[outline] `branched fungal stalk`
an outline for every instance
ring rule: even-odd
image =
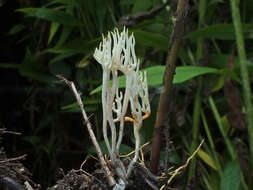
[[[142,126],[142,121],[148,117],[151,112],[148,97],[148,90],[146,74],[144,71],[144,76],[139,70],[139,61],[136,57],[135,50],[135,40],[133,34],[128,37],[128,32],[125,28],[120,34],[117,28],[113,32],[109,32],[107,36],[103,38],[98,48],[95,49],[94,57],[101,65],[103,69],[102,96],[103,120],[103,136],[112,162],[116,169],[117,174],[119,177],[119,185],[124,188],[127,183],[127,180],[133,169],[134,163],[139,159],[140,137],[139,132]],[[124,167],[122,162],[119,158],[119,150],[123,135],[124,125],[127,121],[132,122],[135,141],[135,154],[127,169]],[[126,79],[125,84],[126,84],[124,92],[119,89],[118,74],[119,71],[125,75]],[[109,126],[111,134],[111,142],[109,142],[107,131]],[[129,105],[131,109],[131,116],[127,116],[127,111]],[[119,129],[117,134],[116,123],[118,123]],[[112,83],[109,82],[111,79]]]

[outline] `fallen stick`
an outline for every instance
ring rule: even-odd
[[[88,119],[87,115],[84,109],[84,108],[80,95],[77,91],[75,85],[72,81],[67,80],[67,79],[60,75],[56,75],[56,77],[63,81],[69,86],[73,93],[81,110],[83,120],[83,124],[86,125],[87,128],[93,144],[97,153],[100,163],[105,172],[108,182],[110,186],[114,186],[116,183],[115,179],[113,178],[112,174],[107,165],[105,161],[101,150],[95,136],[90,123]]]

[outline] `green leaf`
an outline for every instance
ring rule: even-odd
[[[240,174],[241,172],[237,161],[232,161],[228,163],[224,170],[222,174],[221,179],[220,189],[223,190],[239,190],[240,188]]]
[[[76,64],[76,67],[81,68],[87,67],[91,62],[89,58],[91,57],[91,55],[87,55],[85,56],[84,56],[80,62]]]
[[[217,166],[216,166],[215,162],[210,155],[207,154],[209,153],[207,153],[201,149],[199,149],[198,154],[199,157],[208,165],[215,170],[217,170]]]
[[[77,103],[74,103],[61,107],[61,110],[67,112],[78,112],[80,111],[79,106]],[[85,105],[85,109],[86,111],[86,107],[87,105],[96,106],[97,104],[101,104],[101,99],[96,99],[92,98],[88,99],[84,98],[83,103]]]
[[[211,89],[211,93],[212,91],[213,93],[218,91],[222,89],[224,85],[224,81],[225,77],[224,76],[220,76],[211,82],[213,82],[213,84]]]
[[[210,59],[210,63],[212,63],[212,66],[216,68],[222,69],[227,68],[227,63],[228,63],[230,54],[211,54]],[[234,61],[235,62],[234,67],[234,71],[235,71],[238,76],[240,72],[240,65],[239,60],[237,56],[235,56]],[[251,61],[249,59],[247,62],[248,69],[250,74],[252,74],[253,72],[253,65]],[[229,74],[227,73],[229,72],[225,71],[226,73],[224,74]],[[233,79],[233,76],[229,76],[232,77]],[[229,69],[225,69],[227,70]],[[223,72],[222,70],[221,72]]]
[[[133,5],[135,2],[135,0],[120,0],[119,3],[121,7],[125,7]]]
[[[0,68],[5,68],[10,69],[11,68],[15,69],[19,69],[19,68],[21,64],[11,63],[0,63]]]
[[[162,84],[162,80],[164,71],[164,66],[153,66],[155,67],[150,67],[146,69],[143,69],[142,72],[145,71],[147,72],[147,81],[150,86],[157,86]],[[120,78],[119,76],[119,88],[121,88],[125,87],[125,76],[121,76]],[[102,90],[102,86],[101,85],[95,89],[90,93],[91,95],[101,91]],[[113,82],[111,81],[110,81],[111,83]]]
[[[177,83],[181,83],[193,78],[200,75],[211,73],[216,73],[218,70],[214,68],[207,67],[193,66],[180,66],[176,68],[176,73],[174,77],[173,83],[175,84]]]
[[[227,68],[227,64],[229,59],[229,54],[211,54],[210,57],[210,63],[212,63],[212,65],[216,68],[222,69]],[[235,69],[237,69],[238,68],[239,70],[239,62],[238,57],[235,56],[234,60],[235,62]]]
[[[228,69],[221,69],[217,71],[217,74],[219,74],[224,77],[230,77],[234,80],[238,82],[240,82],[240,78],[239,77],[236,73],[236,72],[233,71]]]
[[[200,75],[211,73],[216,73],[219,71],[218,70],[214,68],[195,66],[180,66],[176,68],[176,73],[174,77],[173,83],[175,84],[177,83],[181,83]],[[162,85],[163,78],[165,66],[154,66],[146,69],[141,70],[142,72],[145,71],[147,72],[147,81],[149,86],[157,86]],[[125,87],[125,76],[121,76],[120,78],[119,76],[119,88]],[[95,89],[90,93],[91,95],[101,91],[102,90],[102,86],[101,85]]]
[[[72,26],[79,26],[82,24],[77,20],[79,19],[75,18],[71,15],[63,11],[58,10],[54,9],[46,8],[24,8],[22,9],[18,9],[19,12],[22,12],[27,14],[27,16],[35,17],[41,19],[48,20],[46,21],[56,22],[60,24]]]
[[[132,14],[141,13],[139,12],[147,11],[152,5],[152,1],[150,0],[145,0],[145,4],[143,0],[135,0],[134,5],[132,10]]]
[[[26,53],[25,57],[22,63],[19,67],[19,74],[24,77],[42,82],[51,83],[56,81],[56,78],[51,75],[50,75],[47,73],[44,65],[38,61],[38,57],[34,55],[33,56],[29,50],[27,50]]]
[[[134,34],[135,39],[137,44],[147,47],[153,47],[159,48],[167,52],[169,44],[169,38],[161,34],[157,33],[149,32],[141,30],[130,30],[130,34],[132,31]]]
[[[62,54],[69,53],[67,54],[75,53],[79,53],[83,54],[83,52],[86,52],[86,54],[90,53],[91,51],[93,52],[98,43],[99,39],[93,39],[89,41],[88,41],[78,38],[79,39],[75,39],[63,45],[52,47],[54,48],[47,49],[42,52],[45,53],[64,53]]]
[[[74,27],[72,26],[63,26],[62,32],[61,33],[59,39],[56,44],[56,47],[58,47],[62,45],[66,42],[72,31]]]
[[[29,8],[17,9],[18,12],[21,12],[27,14],[33,14],[35,12],[37,12],[35,11],[39,8],[27,7]]]
[[[56,81],[56,78],[44,73],[27,68],[22,68],[18,70],[20,71],[19,72],[21,76],[31,79],[36,80],[42,82],[48,83],[52,83]]]
[[[217,25],[213,25],[201,28],[190,33],[185,36],[186,38],[190,38],[192,40],[196,40],[200,38],[200,37],[205,38],[210,38],[224,40],[234,40],[235,38],[235,33],[233,24],[215,24]],[[242,25],[243,33],[244,33],[246,38],[251,39],[253,38],[253,24],[244,24]]]
[[[25,26],[22,24],[18,24],[14,26],[9,30],[8,35],[13,35],[23,30],[24,28],[25,30]]]
[[[51,24],[49,33],[48,44],[50,44],[50,42],[51,42],[59,27],[60,26],[59,23],[55,22],[52,22]]]
[[[69,5],[73,5],[78,6],[85,5],[86,2],[82,0],[55,0],[49,3],[51,4],[48,5],[56,4],[57,3]]]
[[[221,117],[221,122],[225,135],[228,136],[229,134],[229,129],[231,129],[231,126],[228,120],[227,115],[225,115]]]
[[[67,58],[69,58],[73,56],[79,54],[75,52],[68,52],[70,53],[66,52],[68,53],[63,53],[56,56],[52,59],[50,60],[49,64],[51,64],[59,62]]]
[[[76,107],[72,107],[67,109],[64,109],[60,112],[65,113],[77,113],[81,112],[79,107],[77,104]],[[84,107],[86,112],[91,112],[93,113],[98,110],[98,106],[90,105],[88,105]]]
[[[148,85],[153,86],[157,86],[162,84],[163,76],[165,68],[164,66],[152,66],[154,67],[150,67],[146,69],[141,70],[147,72],[147,79]]]

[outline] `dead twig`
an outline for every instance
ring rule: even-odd
[[[7,131],[6,128],[0,128],[0,133],[5,134],[11,134],[16,135],[20,135],[23,133],[12,131]]]
[[[152,10],[144,12],[139,13],[135,15],[132,15],[122,16],[119,21],[119,25],[123,26],[127,26],[128,27],[133,26],[142,21],[147,19],[151,19],[153,18],[168,5],[169,1],[166,1],[165,3],[159,6]]]
[[[201,147],[204,141],[203,139],[202,141],[198,147],[191,156],[187,159],[186,163],[178,168],[174,171],[173,170],[172,175],[167,182],[167,185],[171,184],[170,183],[174,178],[177,174],[179,174],[180,171],[187,167],[190,161],[197,153]],[[165,184],[159,189],[162,190],[164,189],[166,185]]]
[[[70,88],[75,96],[76,99],[79,106],[80,107],[83,119],[83,124],[86,125],[87,128],[93,144],[96,150],[100,163],[102,167],[105,172],[108,182],[110,186],[114,186],[116,183],[115,179],[113,178],[112,174],[107,165],[105,161],[101,150],[95,136],[90,123],[87,116],[86,112],[85,112],[83,104],[79,93],[78,93],[74,83],[72,81],[68,81],[67,79],[60,75],[56,75],[56,77],[65,82]]]
[[[12,158],[11,158],[4,160],[0,161],[0,165],[1,164],[8,162],[11,162],[20,160],[24,160],[27,155],[28,154],[24,154],[24,155],[18,157]]]

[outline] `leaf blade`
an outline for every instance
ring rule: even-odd
[[[175,84],[184,82],[193,78],[200,75],[212,73],[218,73],[218,70],[214,68],[207,67],[191,66],[180,66],[176,68],[176,73],[174,77],[173,83]],[[162,85],[163,77],[163,75],[165,68],[164,66],[154,66],[144,69],[140,70],[142,71],[146,71],[147,73],[147,81],[149,86],[157,86]],[[119,77],[119,88],[125,87],[124,86],[124,82],[125,78],[126,77],[123,76]],[[89,93],[91,95],[101,91],[102,90],[102,86],[101,85]]]

